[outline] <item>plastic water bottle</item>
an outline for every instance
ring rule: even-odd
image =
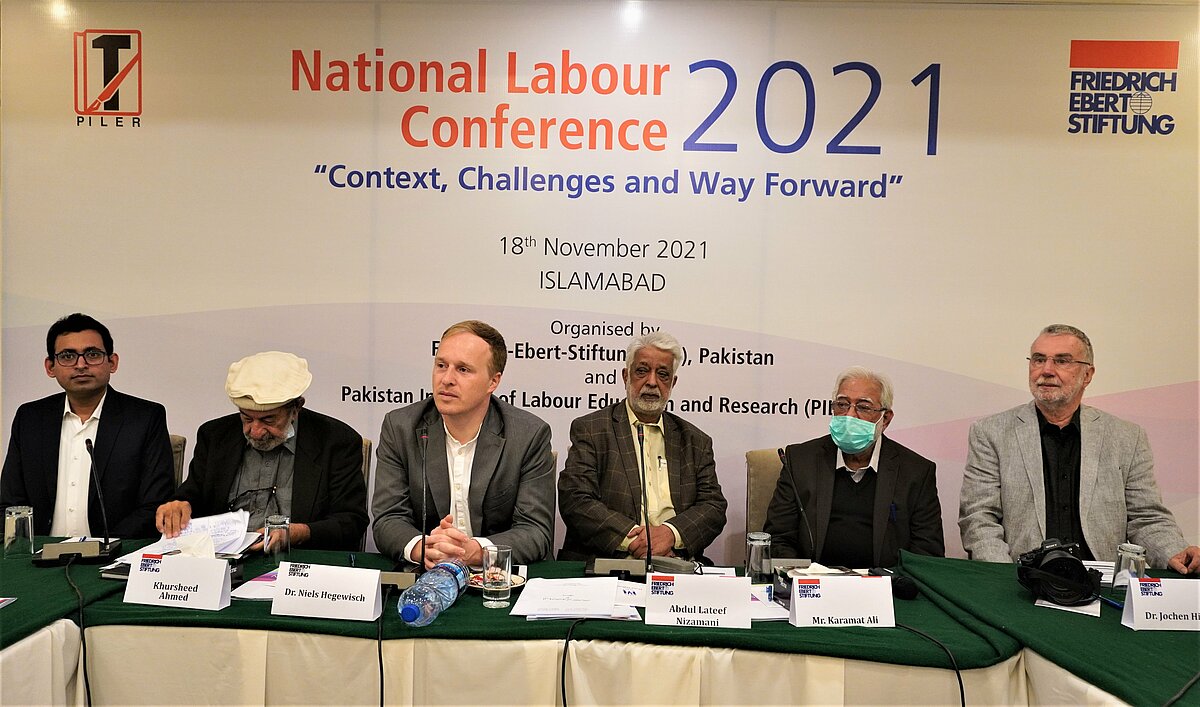
[[[416,627],[426,626],[433,622],[439,614],[455,602],[468,580],[468,569],[460,560],[447,560],[439,563],[419,577],[415,583],[406,589],[399,597],[398,608],[402,620],[408,625]]]

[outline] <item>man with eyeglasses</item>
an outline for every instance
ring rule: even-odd
[[[1186,543],[1170,511],[1163,504],[1154,478],[1152,454],[1143,428],[1080,403],[1095,371],[1093,349],[1087,334],[1073,326],[1056,324],[1045,327],[1030,347],[1028,382],[1033,401],[974,423],[970,429],[968,455],[961,493],[959,523],[964,548],[972,559],[1014,563],[1022,553],[1038,548],[1046,537],[1079,544],[1083,559],[1114,561],[1119,543],[1131,542],[1145,547],[1150,564],[1186,573],[1200,571],[1200,548]]]
[[[858,366],[846,369],[836,378],[830,434],[780,450],[783,467],[767,513],[764,530],[772,535],[772,556],[812,559],[825,565],[861,568],[897,565],[901,549],[925,555],[944,556],[944,542],[934,463],[882,434],[894,417],[892,384],[885,375]]]
[[[157,527],[168,537],[176,537],[192,518],[246,509],[250,515],[247,531],[262,531],[268,515],[288,515],[290,544],[307,548],[354,551],[361,548],[368,521],[361,435],[339,420],[304,408],[304,395],[312,380],[306,360],[287,352],[269,351],[244,358],[230,365],[224,390],[239,411],[207,422],[200,427],[188,475],[171,500],[157,509]],[[251,550],[263,547],[260,541]]]
[[[703,552],[725,526],[727,504],[716,475],[712,439],[692,424],[666,410],[684,352],[675,337],[660,331],[637,337],[628,345],[622,377],[628,393],[623,400],[572,421],[570,432],[571,448],[558,484],[559,505],[566,528],[566,540],[557,557],[563,561],[597,557],[646,558],[646,514],[649,518],[652,556],[689,558],[710,565]],[[647,481],[643,490],[642,473]]]
[[[13,421],[9,447],[0,478],[0,502],[1,506],[31,505],[36,535],[103,537],[106,517],[109,535],[115,538],[154,537],[154,508],[169,498],[174,484],[172,455],[163,405],[121,393],[108,385],[119,364],[109,329],[90,316],[76,312],[55,322],[47,332],[45,370],[65,392],[21,405]],[[91,467],[93,462],[100,489],[93,485]]]

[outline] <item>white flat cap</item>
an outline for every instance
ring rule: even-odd
[[[271,410],[282,406],[302,396],[311,384],[312,376],[308,369],[307,361],[290,353],[275,351],[267,351],[243,358],[230,366],[225,387],[227,395],[239,409],[258,411]]]

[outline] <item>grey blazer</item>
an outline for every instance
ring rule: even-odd
[[[1033,401],[975,422],[970,429],[968,457],[960,497],[959,524],[963,545],[971,558],[1002,563],[1014,561],[1023,553],[1039,546],[1046,536],[1046,511],[1040,431]],[[1153,459],[1144,429],[1086,405],[1080,412],[1081,443],[1080,516],[1085,541],[1097,560],[1115,560],[1117,544],[1130,541],[1146,548],[1150,565],[1165,568],[1168,559],[1187,546],[1171,512],[1163,505],[1153,474]]]
[[[555,493],[550,427],[542,419],[492,397],[479,435],[473,462],[468,502],[474,535],[486,538],[495,544],[512,546],[514,563],[529,563],[551,558]],[[377,456],[376,480],[372,506],[374,516],[373,533],[379,551],[397,560],[410,540],[431,531],[450,511],[449,473],[446,455],[446,434],[443,421],[432,398],[389,412],[383,420]],[[423,454],[428,478],[426,518],[418,523],[421,499],[415,495],[421,488]],[[427,444],[420,438],[427,433]]]

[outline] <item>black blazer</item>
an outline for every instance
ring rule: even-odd
[[[362,437],[347,425],[331,417],[302,408],[298,422],[290,521],[308,524],[312,533],[306,548],[355,551],[361,548],[368,521],[366,506],[366,486],[362,471],[363,458]],[[193,518],[228,512],[230,491],[236,478],[247,443],[243,433],[239,414],[235,413],[203,423],[197,432],[195,452],[187,476],[173,497],[191,503]]]
[[[873,519],[873,566],[896,566],[900,549],[931,556],[945,556],[942,520],[936,485],[935,464],[883,435],[877,474]],[[785,451],[785,463],[767,513],[764,531],[772,534],[772,557],[808,558],[819,562],[827,542],[838,542],[825,536],[832,505],[837,447],[829,435],[800,444],[789,445]],[[796,502],[797,491],[811,527],[812,539],[811,544]]]
[[[165,408],[160,404],[123,394],[109,386],[104,402],[94,446],[96,470],[104,498],[110,535],[122,538],[156,537],[155,514],[157,507],[169,499],[174,485],[173,458],[167,429]],[[65,399],[64,392],[19,406],[13,422],[9,448],[0,477],[0,506],[29,505],[33,507],[35,534],[49,535],[55,507],[58,478],[58,454]],[[95,484],[90,484],[88,521],[93,536],[102,535],[104,526],[99,498]]]

